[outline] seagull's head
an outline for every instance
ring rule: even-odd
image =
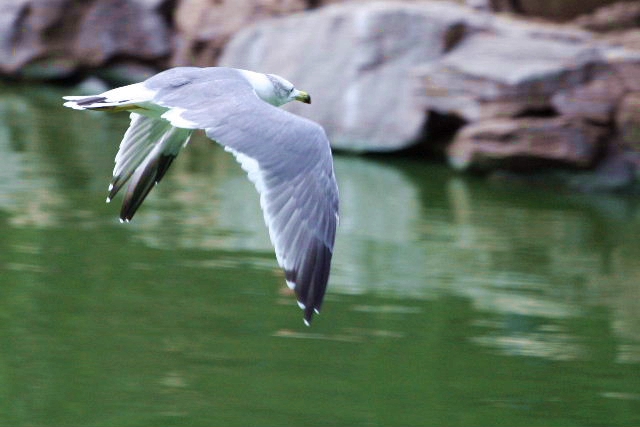
[[[272,84],[276,102],[274,105],[282,105],[294,100],[309,104],[311,103],[310,95],[306,92],[296,89],[292,83],[285,79],[277,75],[271,74],[266,74]]]
[[[245,77],[253,87],[257,95],[263,100],[275,106],[280,106],[292,101],[298,101],[309,104],[311,103],[310,95],[306,92],[296,89],[292,83],[280,76],[273,74],[265,74],[244,70],[240,70]]]

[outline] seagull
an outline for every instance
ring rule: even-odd
[[[314,313],[319,313],[327,285],[338,221],[338,191],[329,141],[322,127],[317,123],[290,113],[278,107],[294,100],[310,104],[311,96],[280,76],[224,67],[176,67],[159,73],[142,82],[116,88],[91,96],[64,96],[64,106],[75,109],[113,112],[130,111],[130,124],[116,154],[112,180],[109,186],[107,203],[128,183],[120,214],[120,222],[129,222],[153,187],[161,180],[174,160],[196,130],[203,130],[208,138],[220,144],[235,157],[257,189],[264,218],[279,266],[284,270],[287,285],[294,290],[300,307],[304,310],[304,323],[309,326]]]

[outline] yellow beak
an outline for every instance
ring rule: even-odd
[[[306,92],[302,91],[298,91],[298,92],[294,99],[301,102],[309,104],[311,103],[311,99],[309,94]]]

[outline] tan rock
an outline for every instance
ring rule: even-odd
[[[624,85],[621,79],[611,68],[599,74],[588,83],[564,90],[559,91],[552,96],[551,103],[557,112],[563,115],[570,117],[582,118],[603,125],[609,125],[613,119],[613,114],[619,101],[622,97],[625,91]]]
[[[640,92],[632,92],[625,96],[620,104],[615,118],[620,140],[624,149],[640,153]]]
[[[518,32],[514,34],[511,29],[502,32],[473,34],[464,39],[456,48],[439,60],[418,68],[415,72],[421,81],[424,107],[442,114],[454,114],[468,121],[474,121],[497,117],[509,117],[532,114],[551,109],[551,97],[559,91],[576,87],[589,81],[588,71],[593,63],[603,62],[598,51],[586,42],[560,38],[563,33],[534,34]]]
[[[588,30],[601,32],[618,31],[626,29],[637,28],[640,18],[640,1],[620,1],[599,8],[594,12],[590,14],[584,14],[575,19],[574,23]]]
[[[227,42],[232,35],[242,29],[265,18],[288,14],[305,10],[307,6],[306,0],[181,0],[175,12],[176,40],[175,51],[172,60],[172,65],[198,65],[202,66],[213,65]]]
[[[463,127],[447,150],[449,162],[455,169],[464,170],[513,169],[518,170],[529,169],[542,165],[555,165],[562,164],[577,167],[590,167],[594,161],[607,129],[565,117],[548,118],[494,119],[483,121]]]

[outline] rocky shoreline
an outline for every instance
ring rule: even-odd
[[[95,74],[112,85],[141,80],[161,69],[178,65],[226,65],[281,74],[315,95],[313,108],[291,107],[297,112],[323,124],[335,149],[359,152],[394,152],[420,145],[445,156],[451,166],[462,171],[535,173],[556,170],[573,172],[565,182],[570,188],[583,191],[638,192],[640,171],[640,40],[638,1],[616,3],[596,9],[564,23],[518,17],[509,13],[495,13],[487,9],[508,10],[514,2],[467,1],[474,7],[451,2],[427,1],[300,1],[109,0],[78,2],[67,0],[6,0],[0,7],[0,73],[8,78],[67,81]],[[453,136],[443,148],[436,144],[443,129]],[[537,2],[516,2],[524,10]]]

